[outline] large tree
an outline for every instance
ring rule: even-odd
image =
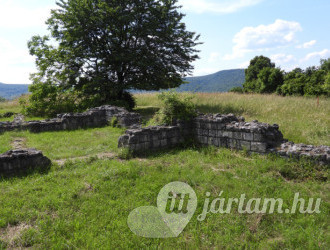
[[[132,89],[145,90],[156,90],[176,87],[183,83],[182,78],[191,73],[193,67],[191,63],[198,58],[195,47],[198,43],[199,36],[192,32],[187,31],[185,25],[182,21],[184,14],[180,13],[176,0],[61,0],[57,3],[58,9],[52,10],[51,15],[47,22],[50,36],[33,36],[28,45],[31,55],[36,56],[37,73],[30,76],[33,81],[30,111],[37,113],[47,113],[46,108],[56,112],[50,105],[59,109],[64,108],[54,103],[60,100],[69,110],[74,106],[82,108],[111,103],[117,100],[131,99],[126,90]],[[45,108],[41,110],[36,110],[41,106],[37,103],[42,101]]]
[[[255,56],[250,62],[250,64],[246,70],[245,68],[245,83],[243,84],[243,88],[245,92],[268,93],[276,92],[274,91],[283,84],[283,72],[279,68],[275,68],[275,63],[272,63],[268,57],[262,56]]]

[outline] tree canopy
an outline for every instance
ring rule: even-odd
[[[271,93],[275,91],[277,87],[283,84],[283,72],[279,68],[275,68],[275,64],[271,62],[271,60],[267,57],[261,56],[257,56],[251,60],[249,65],[245,72],[245,82],[243,85],[243,87],[246,92],[267,93]]]
[[[180,13],[176,0],[74,0],[61,0],[57,3],[58,9],[52,10],[51,15],[47,22],[50,36],[34,36],[28,43],[30,54],[36,56],[37,73],[32,74],[31,78],[34,84],[29,88],[32,93],[28,110],[38,114],[54,113],[68,109],[82,109],[94,106],[124,102],[131,108],[135,104],[127,90],[131,89],[146,90],[156,90],[177,87],[183,83],[182,78],[188,75],[193,69],[192,62],[198,58],[196,47],[199,43],[199,36],[192,32],[187,31],[185,25],[182,21],[184,14]]]
[[[326,59],[321,59],[320,66],[316,67],[316,66],[309,67],[304,70],[296,68],[289,72],[285,72],[280,69],[275,67],[275,63],[272,63],[269,58],[262,56],[257,56],[250,61],[250,64],[245,71],[245,82],[242,90],[234,89],[231,91],[237,92],[241,91],[243,92],[266,93],[277,93],[283,95],[293,95],[316,96],[322,95],[326,96],[330,96],[330,58]]]

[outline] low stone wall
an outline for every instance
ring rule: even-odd
[[[317,146],[302,144],[295,144],[292,142],[288,142],[281,144],[281,147],[277,151],[281,156],[291,158],[289,157],[300,158],[305,158],[310,159],[319,163],[326,165],[330,164],[330,147],[328,146]]]
[[[256,121],[251,122],[245,122],[243,117],[238,118],[231,114],[229,115],[223,115],[218,114],[214,115],[204,115],[197,117],[194,121],[194,133],[198,142],[204,145],[213,145],[219,147],[225,147],[237,149],[243,149],[254,152],[265,153],[271,149],[280,145],[283,140],[283,135],[279,130],[279,126],[275,124],[271,125],[264,123],[260,123]]]
[[[134,126],[139,126],[141,122],[141,116],[137,113],[132,112],[128,112],[125,108],[107,105],[99,107],[90,110],[93,111],[104,111],[105,113],[105,118],[107,122],[111,122],[112,118],[116,118],[119,125],[128,128]]]
[[[83,113],[73,113],[61,114],[57,115],[57,118],[44,120],[34,121],[25,121],[21,119],[17,119],[13,122],[0,122],[0,134],[7,131],[18,130],[28,130],[35,133],[51,131],[74,130],[82,128],[86,128],[101,127],[105,126],[115,117],[116,117],[120,126],[127,127],[140,123],[141,118],[139,114],[130,112],[122,108],[107,105],[91,109]]]
[[[43,156],[42,152],[34,149],[26,149],[22,150],[12,150],[0,155],[0,176],[10,176],[19,174],[27,171],[28,170],[39,168],[40,169],[46,169],[50,166],[51,162],[47,157]]]
[[[179,144],[184,142],[185,138],[191,136],[191,129],[188,130],[189,126],[183,124],[178,126],[160,126],[152,127],[137,129],[131,129],[126,131],[125,135],[121,136],[118,143],[120,147],[127,147],[131,150],[135,152],[142,152],[148,150],[153,150],[163,148],[168,148],[173,147]]]
[[[174,146],[184,141],[185,138],[193,139],[204,145],[213,145],[219,147],[225,147],[239,149],[245,149],[252,152],[265,153],[271,149],[280,145],[283,141],[283,136],[277,124],[271,125],[255,121],[251,123],[245,122],[243,117],[238,118],[232,114],[226,115],[214,114],[216,115],[201,115],[194,119],[190,123],[180,124],[168,127],[164,126],[152,127],[134,130],[127,130],[125,135],[119,139],[119,147],[127,147],[134,151],[149,150]]]
[[[212,145],[218,147],[224,147],[242,150],[264,154],[267,153],[277,153],[286,157],[299,157],[304,156],[323,164],[330,164],[330,147],[324,146],[319,147],[308,145],[290,143],[285,140],[276,123],[272,125],[255,121],[246,123],[244,117],[237,117],[231,114],[227,115],[215,114],[213,115],[200,115],[189,123],[182,123],[175,126],[161,126],[127,130],[125,134],[119,138],[118,146],[128,148],[133,152],[140,152],[163,148],[173,147],[181,143],[186,139],[192,139],[203,145]]]

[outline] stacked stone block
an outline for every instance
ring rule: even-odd
[[[278,124],[271,125],[255,121],[250,123],[244,121],[243,117],[238,118],[231,114],[225,115],[215,114],[217,115],[202,115],[196,118],[194,122],[194,133],[198,142],[204,145],[212,145],[218,147],[225,147],[242,150],[243,149],[249,151],[261,153],[265,153],[270,149],[279,146],[283,140],[283,135],[278,129]]]
[[[139,125],[141,122],[141,116],[137,113],[132,112],[128,112],[125,108],[112,106],[108,105],[105,105],[100,107],[92,109],[94,112],[94,110],[98,110],[105,111],[106,120],[110,123],[113,118],[116,118],[118,122],[119,125],[125,127],[129,127]]]
[[[200,115],[189,123],[180,123],[179,121],[177,126],[165,127],[163,126],[147,128],[136,130],[128,130],[124,136],[119,139],[119,147],[126,147],[134,151],[139,151],[147,149],[156,149],[171,146],[175,146],[185,139],[190,138],[195,140],[202,145],[212,145],[218,147],[224,147],[236,149],[244,149],[251,152],[266,153],[271,149],[280,145],[283,141],[283,135],[278,129],[278,124],[271,125],[255,121],[251,123],[244,122],[244,118],[240,117],[238,118],[232,114],[226,115],[214,114],[216,115]],[[174,134],[166,133],[167,129],[176,131]],[[154,144],[152,137],[158,138]],[[164,133],[164,137],[160,138],[159,134]],[[159,143],[159,140],[166,140],[162,143]]]
[[[184,142],[184,136],[185,132],[183,132],[182,128],[178,126],[155,126],[157,127],[152,127],[137,129],[133,129],[127,130],[125,134],[119,138],[119,147],[125,147],[129,149],[134,152],[140,152],[147,151],[164,148],[168,148],[173,147],[179,144]]]
[[[323,165],[330,165],[330,147],[328,146],[317,146],[302,144],[295,144],[292,142],[287,142],[282,144],[279,150],[277,151],[281,156],[289,158],[291,157],[298,158],[305,158],[310,159],[319,163]]]
[[[86,112],[82,113],[73,113],[59,114],[56,118],[52,119],[25,122],[25,121],[4,122],[0,122],[0,134],[7,131],[20,130],[28,130],[35,133],[52,131],[73,130],[84,128],[102,127],[105,126],[115,117],[118,119],[118,124],[124,127],[129,127],[135,124],[139,124],[141,120],[140,114],[129,112],[122,108],[110,106],[102,106],[100,107],[91,109]]]
[[[50,166],[51,162],[47,157],[43,156],[42,152],[34,149],[26,149],[22,150],[12,150],[0,155],[0,176],[9,176],[14,175],[25,172],[25,171],[37,168],[37,167],[41,169],[46,169]]]

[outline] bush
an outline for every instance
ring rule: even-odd
[[[61,113],[81,112],[87,109],[104,105],[112,105],[127,108],[125,109],[132,110],[135,106],[135,100],[131,93],[125,91],[120,94],[111,94],[108,100],[103,100],[98,93],[91,92],[87,97],[83,95],[79,91],[72,89],[63,89],[63,87],[52,84],[39,82],[41,83],[35,83],[29,86],[29,90],[31,93],[28,100],[25,98],[21,98],[20,103],[22,107],[22,113],[29,116],[49,117],[53,117]]]
[[[37,84],[33,84],[29,86],[29,91],[33,93],[29,97],[28,101],[22,97],[20,100],[20,104],[22,108],[22,113],[31,116],[52,117],[57,114],[62,113],[75,112],[80,111],[77,101],[77,94],[73,91],[65,91],[61,90],[59,86],[54,85],[50,84],[39,83]]]
[[[170,125],[174,124],[177,120],[188,121],[194,118],[197,114],[196,110],[195,105],[192,101],[193,97],[192,95],[182,94],[178,94],[177,92],[172,91],[168,92],[164,92],[158,95],[158,97],[162,102],[162,106],[156,114],[153,119],[157,124],[163,124]]]
[[[229,90],[229,92],[240,93],[244,93],[243,88],[241,87],[233,87],[233,88]]]
[[[6,99],[0,96],[0,102],[5,102],[6,100]]]

